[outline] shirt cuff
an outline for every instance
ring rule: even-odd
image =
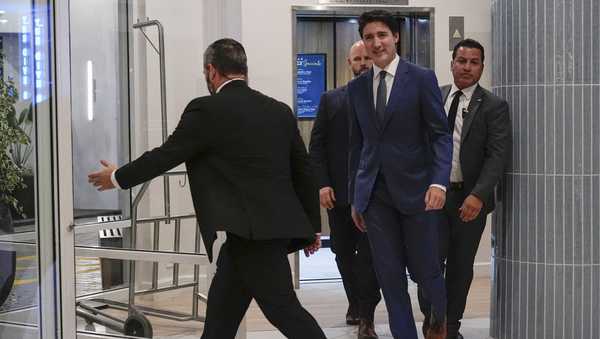
[[[114,188],[121,189],[121,187],[116,179],[115,175],[116,171],[115,169],[111,174],[111,180],[112,184],[116,187]]]
[[[442,185],[436,184],[431,184],[430,187],[436,187],[444,191],[445,193],[446,191],[446,187]]]

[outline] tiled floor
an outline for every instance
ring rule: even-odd
[[[489,339],[489,319],[483,319],[468,319],[464,321],[461,330],[461,334],[468,339]],[[357,339],[357,327],[339,327],[337,328],[331,328],[323,329],[328,339]],[[247,338],[248,339],[285,339],[285,336],[275,331],[262,331],[260,332],[249,332]],[[376,326],[376,331],[378,334],[380,339],[393,339],[387,324],[380,324]],[[420,329],[421,323],[417,323],[418,329]],[[422,339],[423,337],[421,333],[419,333],[419,338]]]
[[[332,282],[317,282],[303,283],[297,293],[303,305],[318,321],[325,331],[328,338],[337,339],[355,339],[357,328],[345,325],[344,316],[347,306],[346,296],[340,280]],[[487,339],[489,324],[489,306],[490,284],[489,279],[477,278],[473,283],[463,324],[462,332],[467,339]],[[181,312],[189,312],[191,305],[191,288],[139,296],[135,298],[139,304],[158,307]],[[149,317],[154,329],[155,338],[168,339],[198,338],[202,332],[202,323],[195,321],[180,322]],[[327,250],[322,250],[317,256],[302,260],[301,269],[302,278],[309,280],[317,280],[339,276],[335,267],[333,255]],[[247,339],[272,339],[285,338],[266,319],[254,302],[246,315],[248,335]],[[99,261],[94,258],[78,258],[77,265],[78,280],[77,287],[78,294],[100,290]],[[0,321],[36,322],[37,309],[35,308],[0,314]],[[375,312],[375,322],[381,339],[391,339],[385,306],[382,301]],[[97,324],[93,326],[84,322],[82,318],[78,317],[78,329],[101,333],[115,333]],[[413,301],[415,320],[421,321],[422,317],[416,306],[416,286],[410,283],[409,292]],[[109,299],[127,301],[127,289],[111,293]],[[125,319],[126,313],[122,311],[111,311],[110,314]],[[200,314],[204,314],[204,306],[201,302],[199,308]],[[18,266],[26,267],[25,261],[18,261]],[[201,286],[201,291],[206,292],[207,286]],[[29,260],[27,256],[23,256],[23,260]]]

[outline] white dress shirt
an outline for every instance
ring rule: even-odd
[[[463,182],[463,177],[460,162],[460,151],[463,122],[463,114],[468,111],[468,109],[471,99],[478,84],[475,84],[462,90],[462,94],[459,100],[453,133],[453,145],[452,166],[450,178],[450,182]],[[445,109],[447,115],[448,113],[455,94],[460,90],[453,83],[451,89],[445,103]]]
[[[239,78],[233,78],[226,81],[219,86],[216,91],[215,94],[220,92],[221,89],[229,83],[233,81],[237,81],[240,80],[244,81],[246,79],[242,77],[237,77]],[[111,180],[116,189],[121,189],[121,187],[115,177],[116,170],[114,170],[111,174]]]
[[[373,70],[374,74],[373,79],[373,102],[376,103],[377,101],[377,90],[379,85],[380,77],[380,73],[382,70],[386,71],[386,76],[385,80],[387,93],[386,94],[386,105],[390,96],[396,73],[397,68],[399,63],[399,56],[396,54],[393,60],[383,69],[374,64],[373,65]]]

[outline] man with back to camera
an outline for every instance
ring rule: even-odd
[[[447,311],[448,339],[464,338],[459,331],[470,286],[473,279],[473,266],[476,254],[486,222],[486,217],[494,208],[494,188],[499,181],[504,171],[511,147],[511,137],[509,111],[507,102],[488,91],[478,84],[484,68],[484,48],[478,41],[467,39],[458,43],[453,50],[451,66],[454,84],[441,87],[442,95],[445,99],[445,109],[448,113],[449,129],[453,134],[453,156],[449,187],[441,225],[441,245],[442,265],[445,260],[445,276],[448,302]],[[423,330],[427,331],[430,309],[430,303],[421,296],[422,292],[419,288],[419,298],[421,309],[425,315]]]
[[[374,329],[374,313],[377,305],[381,299],[378,282],[374,272],[367,235],[354,227],[351,217],[351,211],[347,196],[348,174],[348,99],[346,85],[338,88],[324,93],[321,97],[318,111],[312,131],[309,149],[318,174],[320,188],[319,195],[321,206],[327,210],[331,232],[331,249],[336,255],[336,261],[342,280],[349,304],[346,319],[348,325],[359,324],[358,339],[378,339]],[[351,46],[348,57],[348,64],[355,77],[371,69],[372,62],[366,51],[363,40],[359,40]]]
[[[211,95],[194,99],[188,104],[177,127],[164,144],[144,154],[134,161],[118,169],[107,161],[102,161],[103,169],[89,175],[89,181],[102,190],[116,187],[126,189],[152,179],[185,161],[189,178],[191,192],[197,218],[209,258],[212,262],[212,247],[217,231],[227,231],[227,239],[219,254],[216,273],[209,289],[205,324],[202,339],[233,339],[252,299],[256,300],[267,319],[287,337],[297,339],[326,337],[315,320],[300,304],[293,289],[287,253],[304,247],[308,255],[319,249],[320,240],[314,236],[320,231],[320,209],[316,199],[318,189],[306,150],[299,133],[295,117],[289,107],[248,87],[247,82],[247,59],[243,46],[233,39],[221,39],[211,44],[204,53],[204,72]]]
[[[357,227],[368,230],[374,265],[388,311],[391,331],[394,338],[417,339],[417,333],[408,292],[406,269],[410,272],[411,279],[421,285],[432,305],[427,339],[445,339],[446,295],[439,262],[437,214],[444,204],[451,164],[452,146],[437,80],[433,71],[425,69],[400,59],[395,49],[399,38],[397,22],[390,12],[377,10],[363,13],[359,19],[359,32],[374,63],[373,69],[348,83],[348,94],[351,101],[351,144],[349,157],[349,197],[352,207],[352,217]]]

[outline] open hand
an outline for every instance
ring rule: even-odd
[[[88,182],[97,187],[98,191],[102,191],[111,189],[115,188],[111,178],[112,173],[117,169],[117,166],[105,160],[101,160],[100,163],[102,167],[99,171],[88,174]]]

